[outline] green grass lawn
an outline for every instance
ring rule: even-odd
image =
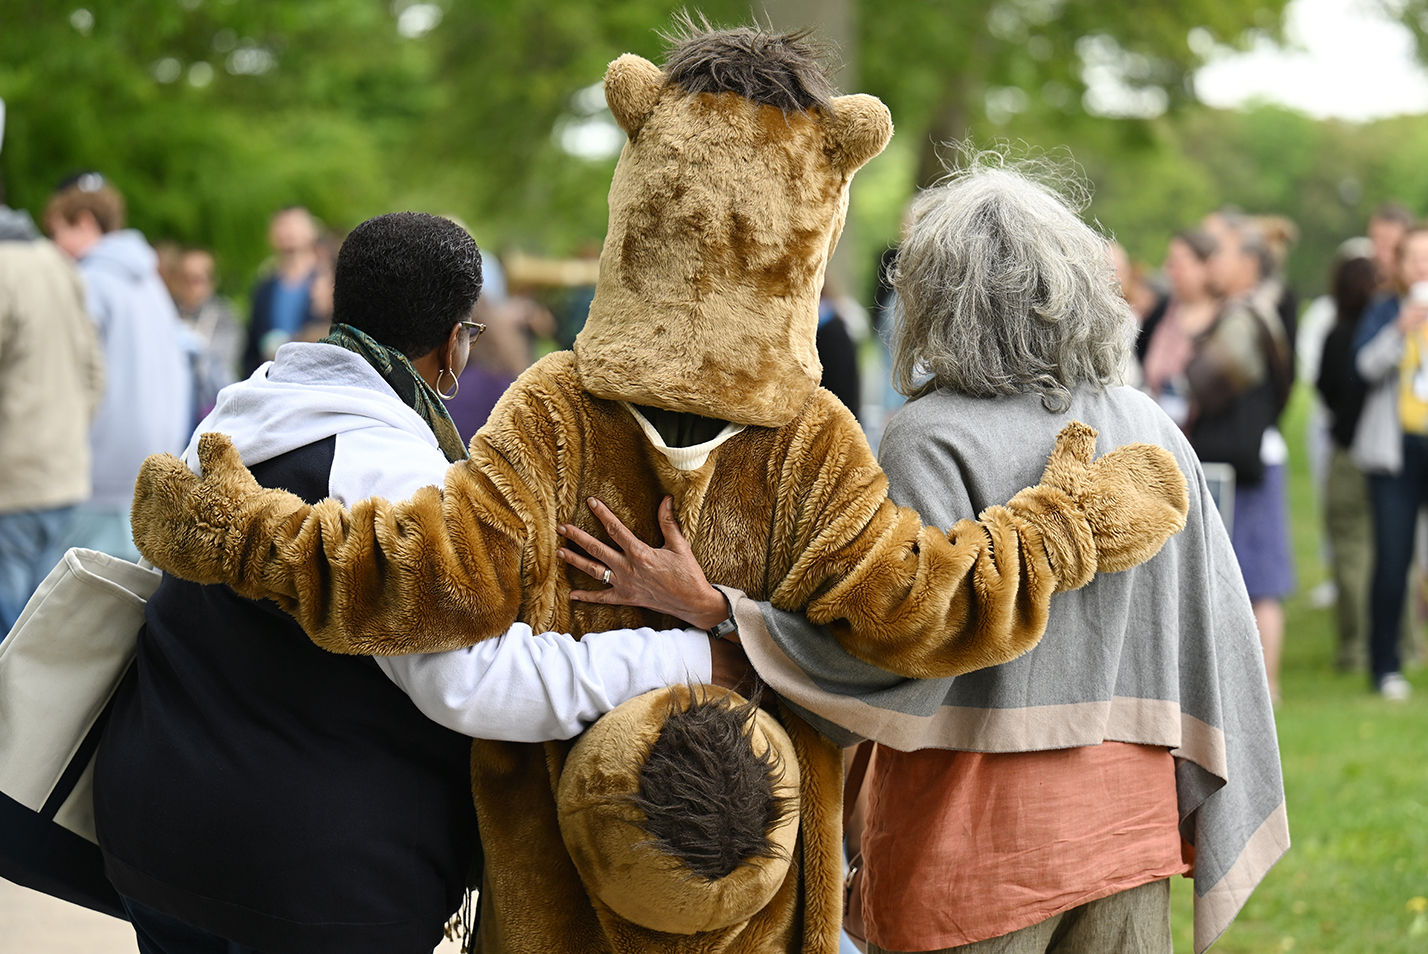
[[[1303,440],[1310,394],[1301,385],[1283,422],[1292,453],[1290,507],[1299,589],[1288,602],[1282,682],[1284,700],[1277,713],[1292,846],[1247,903],[1236,922],[1211,950],[1215,952],[1345,952],[1428,952],[1428,792],[1428,680],[1422,671],[1408,673],[1416,692],[1408,703],[1390,703],[1369,692],[1365,676],[1337,674],[1332,665],[1335,640],[1332,611],[1310,607],[1306,594],[1327,575],[1320,556],[1320,522]],[[1191,952],[1192,887],[1187,879],[1174,879],[1173,922],[1177,952]]]

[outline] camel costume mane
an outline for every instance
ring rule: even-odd
[[[1009,660],[1033,647],[1044,631],[1051,594],[1148,559],[1185,521],[1186,483],[1166,451],[1134,444],[1093,461],[1094,431],[1072,424],[1059,440],[1041,484],[946,531],[923,526],[915,512],[898,507],[854,417],[823,388],[814,343],[823,271],[842,228],[852,174],[886,145],[892,130],[888,110],[872,96],[835,96],[802,38],[739,29],[694,32],[676,43],[664,70],[632,54],[613,61],[605,77],[607,103],[628,137],[611,183],[609,229],[590,317],[573,350],[545,357],[512,385],[441,488],[426,488],[409,501],[305,504],[291,494],[258,486],[222,434],[201,437],[201,479],[174,457],[150,457],[137,483],[133,519],[136,544],[161,569],[200,583],[227,583],[244,596],[275,599],[319,645],[338,653],[393,654],[447,650],[499,635],[518,619],[537,629],[581,633],[675,622],[639,609],[569,601],[570,590],[600,583],[557,560],[557,525],[568,522],[609,540],[584,503],[598,496],[643,540],[659,543],[656,507],[669,494],[696,557],[711,580],[822,623],[849,652],[904,677],[958,674]],[[836,952],[842,915],[841,752],[783,704],[771,715],[718,688],[671,687],[624,703],[571,743],[473,743],[473,789],[486,858],[476,948],[482,952]]]

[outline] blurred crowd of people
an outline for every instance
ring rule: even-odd
[[[1279,696],[1279,660],[1284,630],[1282,601],[1295,587],[1288,532],[1286,464],[1289,450],[1276,425],[1290,394],[1297,302],[1283,280],[1283,265],[1294,230],[1284,220],[1252,218],[1227,209],[1210,215],[1196,227],[1177,233],[1170,241],[1164,271],[1167,289],[1151,297],[1129,280],[1127,299],[1146,308],[1136,349],[1141,385],[1185,432],[1203,463],[1229,465],[1223,481],[1214,481],[1217,469],[1208,467],[1255,612],[1273,698]]]
[[[1284,601],[1295,585],[1288,530],[1287,445],[1277,426],[1296,374],[1318,388],[1308,447],[1321,500],[1339,636],[1337,664],[1343,671],[1369,669],[1375,690],[1392,699],[1408,695],[1402,662],[1422,655],[1406,605],[1418,512],[1428,493],[1428,234],[1403,206],[1389,204],[1374,213],[1365,237],[1346,240],[1329,267],[1328,292],[1301,311],[1283,271],[1296,229],[1284,218],[1220,210],[1172,236],[1160,272],[1136,268],[1118,245],[1111,250],[1123,293],[1142,323],[1128,374],[1185,431],[1204,464],[1232,538],[1259,625],[1272,692],[1277,698]],[[0,423],[24,421],[27,426],[0,428],[0,631],[8,629],[37,585],[70,545],[135,559],[127,508],[140,462],[151,452],[180,452],[223,388],[260,367],[287,341],[317,341],[329,332],[336,255],[342,240],[301,207],[280,208],[269,221],[270,258],[250,291],[247,320],[218,289],[217,261],[208,249],[149,241],[127,225],[124,198],[99,172],[68,176],[49,199],[40,225],[0,202],[0,296],[7,304],[0,340]],[[594,250],[569,262],[520,258],[510,282],[499,258],[483,252],[485,285],[479,309],[487,337],[444,397],[463,440],[470,440],[506,388],[533,362],[539,339],[567,348],[583,323],[596,262]],[[826,384],[863,421],[873,443],[900,398],[888,384],[886,343],[879,334],[896,304],[885,278],[896,260],[892,249],[882,257],[871,316],[830,278],[821,298],[818,343]],[[532,292],[541,283],[568,286],[548,309]],[[1428,533],[1418,533],[1417,550],[1423,555]]]
[[[139,466],[150,453],[183,451],[195,427],[214,407],[220,389],[254,372],[288,341],[318,341],[330,332],[336,257],[343,237],[323,227],[305,207],[278,209],[268,224],[272,254],[250,291],[247,320],[218,288],[218,264],[210,250],[148,239],[127,225],[126,199],[100,172],[86,171],[69,176],[56,187],[37,225],[26,211],[10,209],[0,188],[0,636],[9,631],[32,593],[69,547],[84,547],[134,561],[138,556],[129,531],[129,507]],[[484,345],[444,396],[464,440],[469,440],[506,388],[534,361],[533,340],[556,337],[556,320],[530,295],[509,293],[499,259],[487,255],[480,317],[489,330]]]
[[[1221,210],[1170,239],[1161,276],[1139,275],[1118,249],[1114,255],[1124,294],[1143,321],[1135,352],[1141,363],[1128,374],[1183,428],[1200,457],[1221,506],[1255,611],[1273,696],[1279,696],[1279,659],[1284,637],[1283,600],[1295,587],[1289,539],[1286,470],[1290,450],[1278,428],[1296,373],[1318,391],[1307,434],[1307,450],[1323,512],[1325,556],[1334,573],[1328,596],[1336,605],[1338,669],[1369,672],[1372,688],[1388,699],[1406,699],[1411,689],[1401,673],[1406,655],[1415,662],[1422,653],[1404,611],[1418,512],[1428,486],[1428,451],[1428,386],[1415,331],[1428,314],[1428,283],[1419,288],[1424,304],[1416,305],[1410,289],[1428,278],[1428,236],[1401,205],[1382,206],[1368,222],[1368,236],[1345,240],[1329,266],[1328,292],[1301,310],[1284,277],[1285,260],[1297,237],[1293,224],[1278,216],[1247,216],[1235,210]]]

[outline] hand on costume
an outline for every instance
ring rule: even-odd
[[[602,590],[573,590],[570,599],[594,603],[636,606],[673,616],[698,628],[709,629],[729,616],[728,600],[708,582],[674,516],[671,497],[666,497],[659,506],[658,517],[666,544],[657,550],[641,541],[600,501],[591,497],[587,505],[604,526],[615,546],[608,546],[572,524],[558,527],[558,532],[585,551],[584,555],[563,547],[558,553],[562,560],[610,586]]]
[[[1188,493],[1185,479],[1172,455],[1164,448],[1144,443],[1131,443],[1094,460],[1096,431],[1084,423],[1074,421],[1061,430],[1040,483],[1017,494],[1005,507],[1041,530],[1048,556],[1060,578],[1057,591],[1079,588],[1099,572],[1114,572],[1135,566],[1157,553],[1169,537],[1183,528],[1188,510]]]

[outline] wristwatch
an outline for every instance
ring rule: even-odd
[[[732,633],[737,632],[737,624],[733,616],[730,617],[716,624],[707,631],[712,638],[719,639],[723,639]]]

